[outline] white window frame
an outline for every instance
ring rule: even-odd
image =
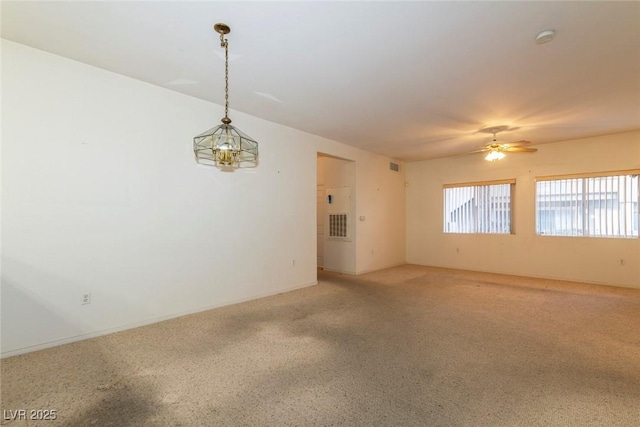
[[[535,194],[535,235],[544,236],[594,237],[599,238],[639,238],[640,214],[637,207],[640,196],[639,179],[640,169],[536,177]]]
[[[443,232],[449,234],[516,234],[513,211],[516,179],[506,179],[501,180],[461,183],[443,185]],[[508,185],[507,199],[505,201],[503,189],[489,187]],[[495,191],[502,191],[502,195],[496,196]]]

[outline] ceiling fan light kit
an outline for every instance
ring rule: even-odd
[[[489,151],[489,153],[485,156],[485,160],[490,161],[494,161],[503,159],[505,156],[505,154],[497,148]]]
[[[214,25],[214,29],[220,36],[221,47],[225,49],[225,115],[221,120],[222,124],[216,126],[200,134],[193,138],[193,147],[196,161],[203,164],[217,166],[224,170],[232,170],[239,167],[253,167],[257,165],[258,153],[258,143],[242,131],[231,125],[231,120],[228,116],[229,104],[229,67],[228,42],[225,35],[230,33],[230,28],[227,24],[218,23]]]

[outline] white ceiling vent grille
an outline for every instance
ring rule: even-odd
[[[339,238],[348,239],[348,214],[344,213],[337,214],[329,214],[329,238]]]
[[[390,170],[397,172],[399,171],[399,165],[395,163],[391,162],[389,164]]]

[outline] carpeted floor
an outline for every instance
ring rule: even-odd
[[[282,426],[635,426],[640,425],[640,291],[636,290],[406,265],[355,277],[320,271],[317,286],[176,319],[129,331],[1,360],[2,410],[22,409],[56,409],[57,421],[2,421],[7,425],[132,426],[218,426],[231,425]]]

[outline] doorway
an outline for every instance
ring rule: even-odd
[[[354,219],[355,205],[355,191],[356,165],[354,161],[325,154],[317,153],[317,265],[319,269],[350,274],[355,274],[356,266],[355,223]]]

